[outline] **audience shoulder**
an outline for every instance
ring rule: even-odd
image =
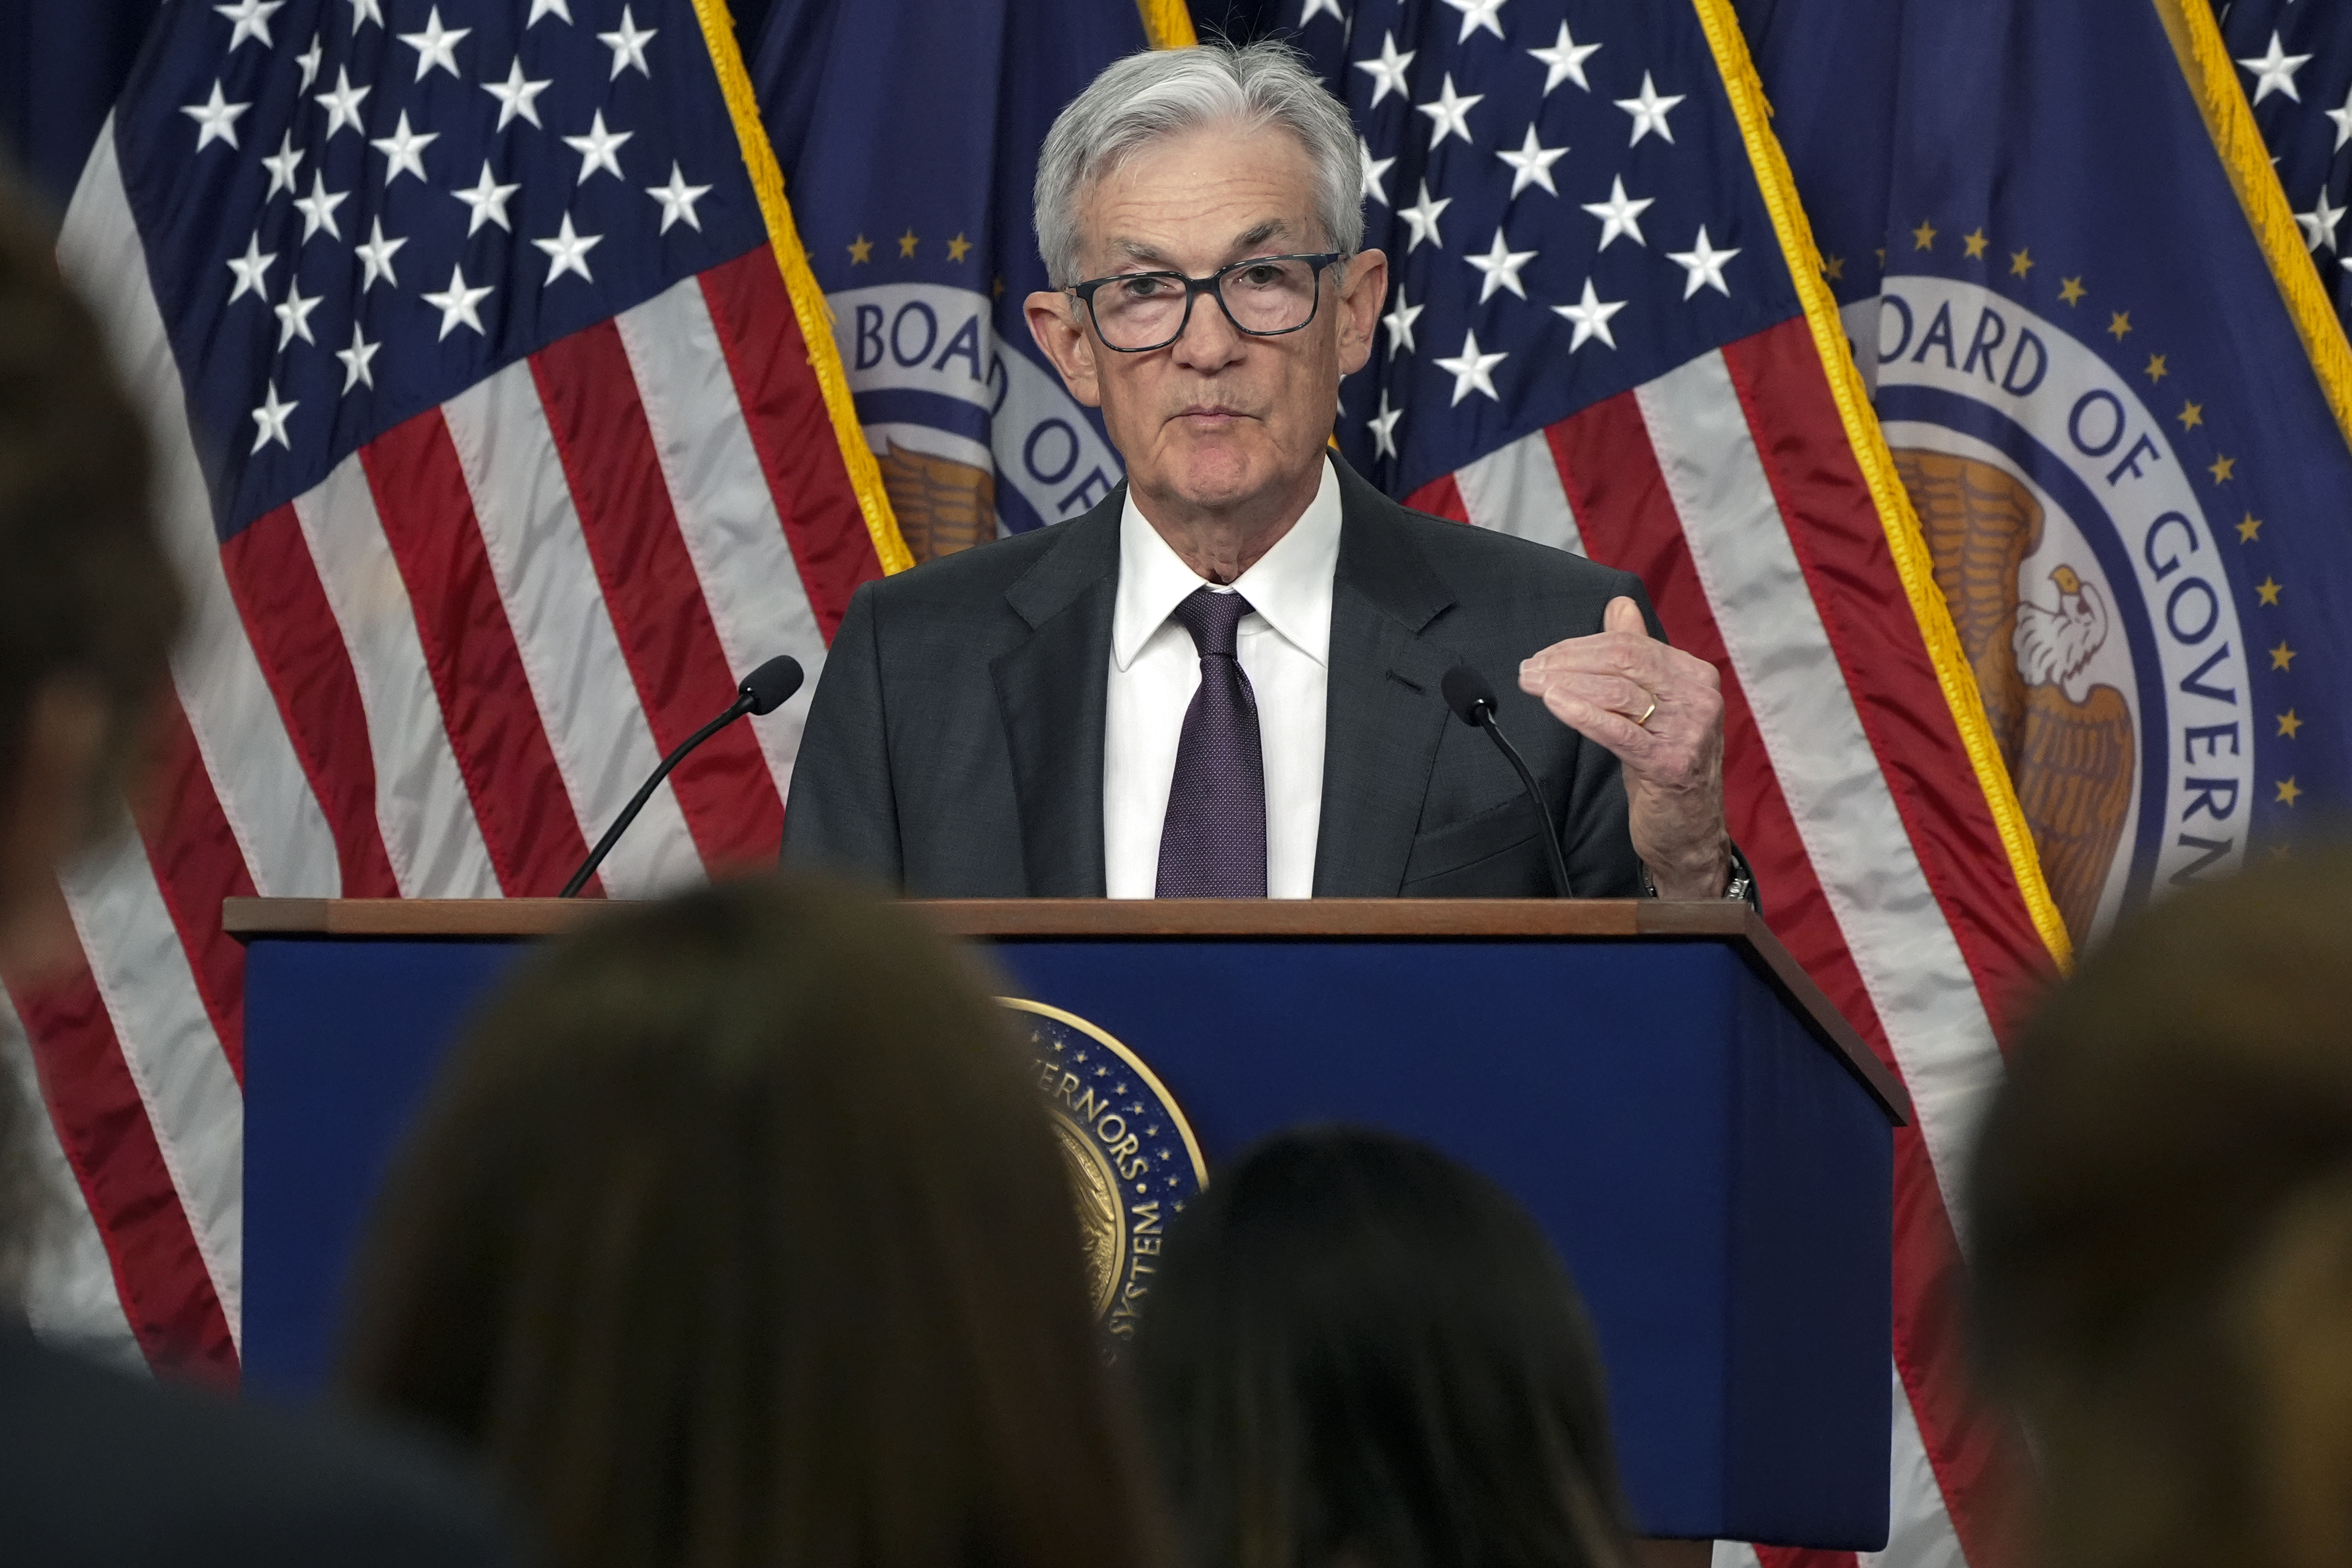
[[[20,1547],[55,1536],[63,1555],[28,1554],[41,1561],[208,1564],[331,1562],[361,1568],[429,1562],[457,1568],[488,1568],[521,1561],[511,1522],[471,1469],[441,1444],[401,1431],[241,1403],[234,1405],[202,1392],[151,1383],[32,1342],[16,1330],[0,1348],[0,1472],[5,1475],[12,1534]],[[98,1490],[137,1506],[95,1507]]]

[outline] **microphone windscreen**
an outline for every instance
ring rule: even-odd
[[[1482,705],[1491,713],[1497,706],[1492,687],[1484,676],[1471,666],[1465,664],[1453,667],[1441,679],[1441,689],[1444,700],[1451,710],[1466,724],[1475,727],[1480,723],[1478,710]]]
[[[765,715],[782,705],[798,690],[805,679],[800,661],[788,655],[780,655],[764,662],[744,679],[739,689],[739,696],[750,700],[749,711],[754,715]]]

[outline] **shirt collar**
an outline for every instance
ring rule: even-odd
[[[1342,513],[1336,468],[1327,460],[1315,498],[1287,532],[1233,584],[1267,626],[1319,665],[1327,663],[1333,594]],[[1180,602],[1204,584],[1142,515],[1129,489],[1121,516],[1119,578],[1113,628],[1113,655],[1117,668],[1124,672]]]

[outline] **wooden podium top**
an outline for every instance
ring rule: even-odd
[[[1804,1016],[1899,1125],[1911,1118],[1907,1093],[1748,904],[1725,900],[908,900],[950,934],[971,938],[1126,940],[1178,937],[1237,940],[1538,939],[1712,941],[1727,942]],[[533,898],[438,900],[229,898],[224,900],[224,929],[234,938],[511,939],[558,934],[619,905],[616,900]]]
[[[1423,937],[1749,938],[1780,946],[1750,905],[1727,900],[1425,899],[1203,900],[1010,899],[908,900],[953,934],[978,937]],[[522,937],[560,933],[625,900],[525,898],[464,900],[232,898],[224,900],[224,929],[240,941],[261,935],[381,937]]]

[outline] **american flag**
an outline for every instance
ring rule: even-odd
[[[2352,208],[2352,160],[2343,155],[2352,142],[2352,13],[2340,6],[2294,4],[2294,0],[2222,0],[2215,8],[2224,40],[2305,242],[2341,321],[2352,326],[2352,235],[2343,226]]]
[[[1352,461],[1414,506],[1578,550],[1643,575],[1672,635],[1726,672],[1727,809],[1780,938],[1909,1086],[1919,1120],[1897,1136],[1891,1542],[1884,1562],[1944,1563],[1994,1539],[2014,1471],[2006,1429],[1970,1400],[1953,1294],[1959,1262],[1950,1196],[1978,1098],[1999,1076],[1994,1013],[2064,956],[2067,942],[1862,384],[1727,0],[1300,0],[1283,20],[1354,111],[1374,243],[1391,256],[1393,281],[1371,367],[1344,388],[1339,440]]]
[[[76,194],[60,261],[98,305],[159,436],[165,527],[194,603],[163,727],[163,785],[136,808],[138,833],[61,879],[89,966],[64,984],[8,986],[26,1048],[14,1058],[47,1100],[58,1179],[84,1200],[32,1304],[37,1321],[169,1364],[234,1375],[239,1310],[242,956],[219,927],[226,895],[478,897],[553,893],[662,753],[730,701],[740,674],[782,652],[815,672],[851,590],[905,557],[856,422],[722,8],[711,0],[175,0],[165,5]],[[603,890],[635,895],[774,854],[804,700],[719,736],[663,785],[602,871]]]

